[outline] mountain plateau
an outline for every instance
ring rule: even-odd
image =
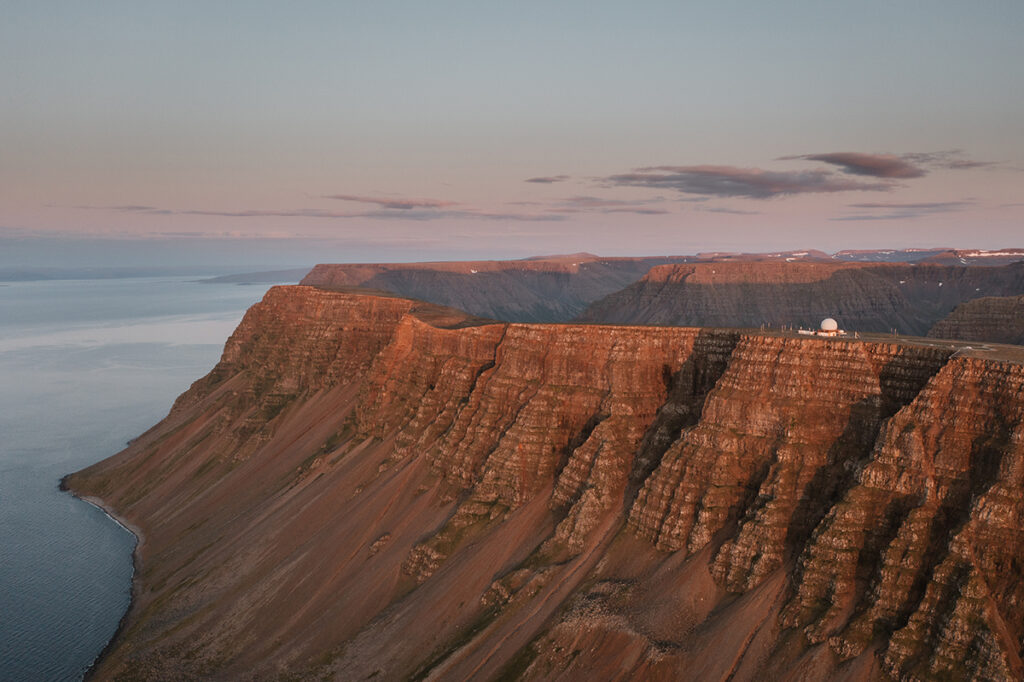
[[[97,499],[141,534],[133,604],[95,673],[98,679],[791,679],[1021,679],[1024,642],[1024,356],[1019,348],[875,337],[839,340],[725,329],[497,323],[398,297],[291,286],[274,288],[246,314],[215,368],[178,399],[167,417],[115,456],[68,477],[69,489]]]

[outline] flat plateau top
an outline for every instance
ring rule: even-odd
[[[825,343],[857,342],[862,341],[874,343],[896,343],[904,345],[922,346],[952,350],[954,354],[982,359],[1024,364],[1024,346],[976,341],[969,341],[923,337],[886,333],[861,333],[855,338],[852,331],[841,337],[825,337],[798,335],[795,331],[755,330],[743,330],[762,335],[787,338],[815,339]]]

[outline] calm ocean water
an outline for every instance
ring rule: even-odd
[[[174,398],[216,363],[225,341],[249,305],[260,299],[268,287],[202,283],[186,278],[160,278],[0,283],[0,680],[79,680],[113,633],[129,601],[134,537],[100,510],[57,490],[60,477],[113,454],[166,414]]]

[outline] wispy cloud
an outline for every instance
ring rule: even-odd
[[[529,178],[525,180],[525,182],[543,184],[548,184],[562,182],[567,180],[571,177],[567,175],[557,175],[555,176],[545,176]]]
[[[936,168],[959,170],[966,170],[999,166],[1000,162],[984,161],[978,161],[964,158],[964,151],[955,149],[935,152],[907,153],[901,157],[912,162]]]
[[[495,212],[470,209],[394,208],[382,208],[378,210],[351,212],[342,212],[308,208],[276,210],[237,210],[231,211],[196,209],[165,209],[148,206],[77,206],[74,208],[135,213],[150,215],[183,215],[237,218],[296,218],[341,220],[350,219],[400,220],[425,221],[452,219],[472,219],[494,221],[546,222],[563,220],[564,216],[547,213],[536,214],[509,212]]]
[[[639,215],[664,215],[672,213],[668,210],[659,208],[608,208],[601,211],[603,213],[609,214],[622,213],[627,213]]]
[[[671,212],[666,209],[655,205],[665,201],[663,197],[648,199],[630,200],[605,198],[590,196],[572,196],[559,201],[546,210],[551,213],[567,214],[580,213],[600,213],[604,214],[621,213],[627,213],[643,215],[663,215]]]
[[[808,160],[821,162],[837,166],[845,173],[894,180],[919,178],[927,174],[930,169],[965,170],[997,166],[998,162],[978,161],[965,158],[963,150],[944,150],[944,151],[897,154],[886,153],[881,154],[850,152],[834,152],[780,157],[780,160]]]
[[[107,205],[103,206],[81,205],[75,205],[70,207],[76,209],[109,211],[123,213],[142,213],[154,215],[168,215],[174,213],[173,211],[145,205]],[[59,208],[61,207],[53,204],[46,205],[51,208]]]
[[[722,207],[700,207],[695,210],[706,212],[737,215],[759,215],[763,212],[757,211],[745,210]]]
[[[341,194],[326,195],[322,198],[352,202],[373,204],[385,209],[408,210],[420,208],[444,208],[457,205],[457,202],[433,199],[419,198],[402,198],[398,199]]]
[[[793,171],[769,171],[757,168],[739,168],[731,166],[699,165],[695,166],[659,166],[640,168],[631,173],[614,175],[601,179],[605,185],[645,187],[654,189],[673,190],[686,194],[709,196],[765,199],[779,196],[810,193],[827,193],[849,191],[875,191],[891,189],[891,183],[866,183],[843,178],[823,170]]]
[[[560,200],[563,204],[571,207],[600,209],[601,208],[632,207],[649,205],[665,201],[663,197],[657,197],[649,199],[614,199],[589,196],[574,196]]]
[[[849,204],[850,209],[867,210],[872,212],[831,218],[834,221],[863,221],[911,219],[934,214],[954,212],[964,210],[975,205],[973,201],[952,201],[948,202],[930,202],[910,203],[888,202],[870,202]]]
[[[543,214],[530,214],[476,211],[452,211],[448,212],[452,218],[472,218],[499,221],[547,222],[552,221],[560,221],[565,218],[559,215]]]
[[[264,218],[268,217],[307,218],[313,218],[328,219],[358,217],[367,214],[337,212],[315,209],[256,210],[218,211],[219,210],[181,209],[183,210],[159,211],[165,214],[207,216],[242,218]],[[144,213],[153,213],[151,210]]]
[[[888,179],[905,179],[921,177],[925,175],[927,171],[911,163],[907,158],[891,154],[871,154],[851,152],[834,152],[828,153],[781,157],[781,160],[792,160],[799,159],[817,161],[840,167],[846,173]]]
[[[974,204],[973,201],[964,200],[962,201],[910,203],[904,202],[868,202],[849,204],[850,207],[857,208],[865,208],[878,209],[876,208],[907,210],[916,210],[932,212],[944,212],[954,210],[960,210]]]

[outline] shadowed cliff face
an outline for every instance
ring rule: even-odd
[[[928,332],[928,336],[938,338],[952,338],[999,343],[1024,344],[1024,296],[1008,296],[979,298],[957,306],[950,315],[936,323]]]
[[[99,497],[144,533],[134,602],[122,631],[97,671],[100,677],[177,679],[183,676],[366,679],[612,678],[618,675],[676,679],[931,679],[1015,679],[1024,673],[1021,565],[1024,560],[1024,365],[950,347],[747,334],[731,330],[491,323],[412,301],[299,287],[276,287],[250,311],[229,341],[220,364],[179,399],[168,417],[119,454],[69,478],[72,490]]]
[[[582,312],[587,305],[638,280],[654,265],[685,261],[686,257],[602,258],[588,254],[568,256],[512,261],[490,261],[393,264],[319,264],[302,280],[302,284],[324,288],[357,287],[392,292],[398,295],[453,307],[490,318],[514,322],[556,322],[569,320]]]
[[[666,265],[655,267],[639,281],[590,305],[578,318],[582,322],[628,324],[734,326],[743,327],[801,325],[813,328],[825,317],[835,317],[845,328],[865,332],[886,332],[895,329],[904,334],[922,335],[960,303],[984,296],[1006,296],[1024,293],[1024,262],[1000,267],[847,263],[724,262]]]

